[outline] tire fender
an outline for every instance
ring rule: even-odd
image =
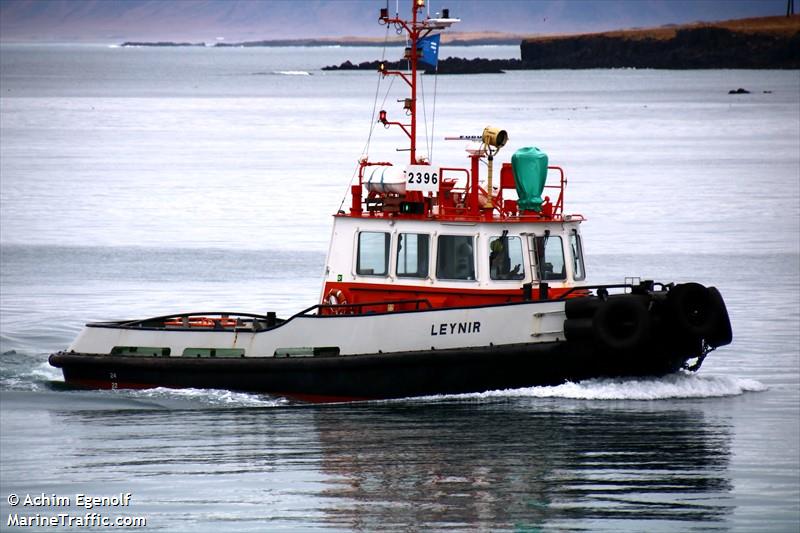
[[[667,295],[667,304],[673,321],[679,331],[692,336],[706,339],[713,334],[719,321],[720,307],[714,300],[709,289],[698,283],[687,283],[675,286]],[[721,307],[724,309],[724,302]]]
[[[714,348],[732,343],[732,328],[726,306],[720,292],[714,287],[708,287],[710,301],[717,311],[716,316],[716,322],[713,330],[710,334],[706,336],[706,342]]]
[[[599,307],[602,305],[603,301],[599,298],[595,296],[588,296],[586,297],[572,298],[567,300],[565,304],[565,314],[568,319],[579,318],[591,318]]]
[[[593,335],[592,324],[592,318],[569,318],[564,321],[563,327],[564,331],[564,335],[567,340],[584,340],[591,339]]]
[[[595,341],[602,347],[608,350],[618,352],[630,351],[644,346],[651,339],[652,325],[652,318],[646,304],[646,298],[627,295],[619,298],[611,298],[602,305],[595,314],[592,323],[593,332]]]

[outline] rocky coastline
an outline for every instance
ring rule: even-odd
[[[665,39],[647,38],[635,39],[602,35],[590,35],[553,39],[524,40],[521,44],[521,59],[526,68],[537,69],[637,68],[677,69],[800,69],[800,31],[789,37],[764,33],[739,32],[719,27],[702,27],[677,30],[673,38]]]
[[[468,59],[448,57],[439,61],[437,74],[461,74],[500,73],[512,70],[616,68],[691,69],[800,69],[800,31],[791,36],[733,31],[725,28],[703,27],[677,30],[674,37],[666,39],[648,38],[633,39],[626,36],[591,35],[523,40],[520,45],[521,59]],[[356,64],[347,61],[339,65],[323,67],[323,70],[376,70],[380,62],[374,61]],[[405,68],[405,61],[386,63],[387,68]],[[429,74],[433,69],[427,68]]]
[[[202,42],[197,43],[164,41],[154,42],[145,42],[127,41],[120,44],[121,47],[204,47],[207,45]]]
[[[436,73],[441,74],[500,74],[510,70],[520,70],[525,68],[521,60],[515,59],[491,59],[477,58],[469,59],[449,57],[439,60],[437,70],[420,63],[426,74]],[[376,60],[355,64],[347,60],[342,64],[323,67],[322,71],[341,71],[370,70],[377,71],[381,62]],[[386,69],[393,70],[404,70],[408,68],[407,61],[402,60],[391,62],[383,62]]]

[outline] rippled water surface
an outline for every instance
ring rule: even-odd
[[[148,531],[797,531],[800,521],[800,79],[797,72],[592,70],[425,78],[428,130],[435,123],[434,162],[465,165],[463,145],[441,142],[443,135],[474,134],[490,123],[508,129],[511,139],[503,160],[521,146],[537,145],[568,172],[567,210],[585,214],[584,235],[591,282],[620,282],[626,276],[715,285],[726,299],[734,328],[734,343],[711,354],[699,373],[638,380],[593,380],[550,387],[340,405],[304,405],[275,397],[201,390],[79,391],[65,389],[60,373],[46,364],[47,354],[67,346],[85,321],[213,309],[292,314],[318,299],[330,226],[366,140],[377,79],[373,73],[322,73],[322,65],[379,57],[380,49],[161,50],[3,45],[0,54],[0,519],[5,531],[9,514],[87,514],[73,502],[77,493],[105,496],[131,493],[131,506],[93,508],[103,516],[145,516]],[[378,128],[369,147],[375,158],[394,158],[402,138]],[[72,497],[69,507],[10,505],[8,497],[43,494]],[[398,93],[383,83],[377,97],[393,114]],[[474,55],[512,56],[514,49],[482,49]],[[752,90],[750,95],[727,95],[738,86]],[[439,89],[434,117],[431,88]]]

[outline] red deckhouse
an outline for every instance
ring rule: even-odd
[[[469,168],[437,165],[417,153],[417,86],[419,62],[429,56],[431,46],[438,52],[438,32],[457,22],[445,8],[440,18],[420,18],[425,1],[412,1],[412,20],[389,16],[388,8],[381,9],[379,21],[407,34],[409,44],[404,55],[409,67],[408,71],[390,70],[381,62],[379,76],[398,76],[409,87],[410,97],[401,100],[409,122],[392,121],[385,109],[378,112],[378,123],[399,128],[408,138],[409,165],[401,167],[386,161],[371,161],[366,157],[360,161],[357,184],[352,185],[350,212],[337,214],[321,302],[343,306],[326,312],[349,313],[375,312],[374,303],[392,300],[394,309],[417,308],[420,298],[433,307],[468,305],[518,301],[527,298],[562,294],[573,287],[572,282],[585,280],[579,232],[582,215],[563,215],[565,179],[563,168],[547,165],[547,156],[535,147],[522,148],[501,167],[499,180],[493,175],[495,154],[509,141],[507,131],[487,126],[480,135],[455,138],[472,143],[468,148]],[[479,176],[482,159],[488,167],[485,183]],[[586,291],[571,291],[569,296],[582,296]],[[564,245],[569,241],[570,253],[564,256]],[[548,173],[554,174],[553,184],[547,184]],[[407,269],[409,260],[416,262],[412,271]],[[403,247],[403,238],[415,248]],[[460,271],[450,267],[461,263]]]

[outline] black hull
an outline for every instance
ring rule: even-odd
[[[684,364],[684,357],[673,358],[658,353],[642,353],[637,356],[601,357],[570,342],[551,342],[463,349],[328,357],[211,359],[93,355],[60,352],[50,356],[50,364],[63,369],[65,380],[70,385],[95,388],[210,388],[279,395],[307,400],[325,401],[392,398],[442,394],[452,394],[558,384],[568,381],[578,381],[592,377],[655,376],[678,371]]]

